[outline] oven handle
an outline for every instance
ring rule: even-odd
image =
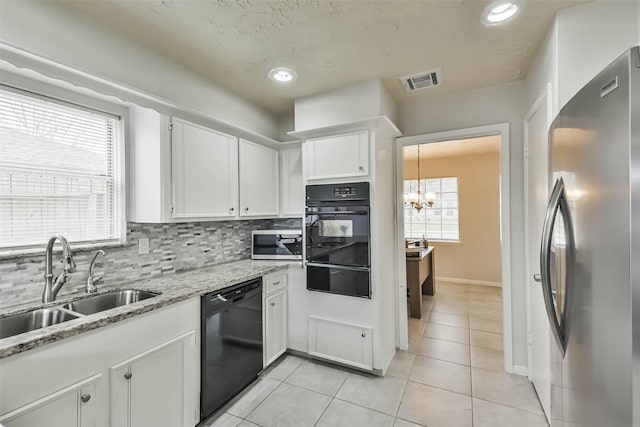
[[[332,264],[321,263],[309,262],[305,262],[305,265],[309,267],[330,268],[344,270],[364,272],[370,272],[370,267],[362,266],[351,266]]]
[[[306,215],[313,215],[320,216],[329,215],[333,216],[338,215],[367,215],[370,213],[367,211],[362,210],[364,211],[344,211],[324,212],[308,211],[307,210]]]

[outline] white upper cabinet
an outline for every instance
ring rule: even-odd
[[[174,117],[170,118],[153,110],[133,106],[130,112],[131,134],[132,138],[128,147],[130,159],[130,210],[128,220],[143,223],[160,223],[226,220],[258,217],[299,216],[303,207],[301,172],[300,147],[293,149],[287,148],[284,157],[288,172],[281,175],[279,164],[280,152],[266,146],[240,139],[234,136]],[[279,194],[282,190],[287,196],[286,201],[281,205]]]
[[[277,216],[279,212],[279,184],[278,151],[271,148],[240,139],[239,146],[240,216]]]
[[[365,176],[369,174],[369,131],[360,131],[337,136],[309,139],[306,143],[307,162],[305,166],[307,180],[315,180],[336,178]]]
[[[302,216],[305,202],[304,197],[304,190],[302,178],[302,149],[300,144],[294,147],[281,150],[280,155],[280,173],[281,191],[280,195],[281,203],[281,216]]]
[[[237,139],[233,136],[221,133],[193,124],[174,118],[172,133],[172,173],[173,195],[173,218],[232,218],[236,216],[237,208],[238,180]]]

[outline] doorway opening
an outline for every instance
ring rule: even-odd
[[[398,348],[437,357],[437,351],[453,351],[447,347],[455,347],[460,359],[451,362],[469,364],[473,358],[480,363],[490,363],[492,368],[513,372],[511,342],[510,244],[509,220],[508,123],[476,128],[399,138],[397,148],[397,190],[398,284]]]

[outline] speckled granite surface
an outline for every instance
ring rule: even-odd
[[[5,358],[47,344],[92,330],[144,313],[230,286],[280,270],[288,268],[291,264],[300,265],[294,262],[263,261],[241,260],[151,279],[141,280],[115,286],[101,286],[98,293],[122,289],[133,289],[160,292],[161,295],[128,305],[82,317],[55,325],[0,340],[0,359]],[[51,304],[32,303],[0,309],[0,317],[39,308],[60,306],[64,303],[86,298],[87,294],[80,297],[62,298]]]

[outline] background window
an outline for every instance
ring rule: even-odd
[[[435,178],[404,181],[404,193],[417,192],[419,185],[421,194],[432,192],[436,194],[436,203],[431,207],[425,207],[419,213],[414,207],[405,207],[405,236],[409,238],[420,238],[425,237],[429,240],[459,241],[459,214],[457,177],[445,177],[443,178]]]
[[[122,175],[121,122],[119,117],[82,107],[8,88],[0,88],[0,250],[44,245],[50,236],[61,233],[71,242],[120,242],[123,229],[122,200],[124,196]]]

